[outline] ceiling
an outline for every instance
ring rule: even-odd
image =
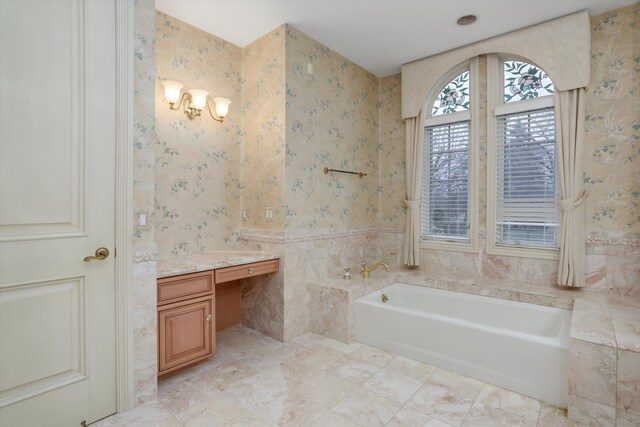
[[[288,23],[381,78],[398,72],[402,64],[471,43],[586,9],[593,15],[633,3],[637,0],[156,0],[156,9],[239,46],[243,47],[282,24]],[[458,17],[474,13],[479,18],[474,24],[463,27],[456,24]]]

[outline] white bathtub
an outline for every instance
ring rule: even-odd
[[[569,332],[571,312],[567,310],[488,297],[397,283],[362,297],[356,301],[355,318],[356,325],[355,336],[358,341],[496,385],[562,407],[567,407],[567,367]],[[385,304],[381,300],[382,291],[388,295],[389,299]]]

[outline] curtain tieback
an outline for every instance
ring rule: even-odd
[[[403,201],[405,205],[409,208],[413,208],[414,207],[420,203],[421,199],[418,199],[412,200],[407,199]]]
[[[584,191],[576,197],[567,199],[560,200],[559,205],[560,203],[560,208],[562,212],[568,212],[573,210],[579,206],[583,202],[587,195],[586,191]]]

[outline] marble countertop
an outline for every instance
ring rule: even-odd
[[[157,265],[157,278],[161,278],[190,273],[210,270],[279,258],[277,254],[268,252],[254,251],[225,251],[211,251],[179,257],[165,258],[159,258]]]

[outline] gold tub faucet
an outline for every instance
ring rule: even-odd
[[[369,273],[373,271],[380,266],[384,266],[384,267],[388,273],[389,272],[389,268],[387,264],[381,261],[369,267],[366,262],[362,263],[361,275],[365,279],[369,277]]]

